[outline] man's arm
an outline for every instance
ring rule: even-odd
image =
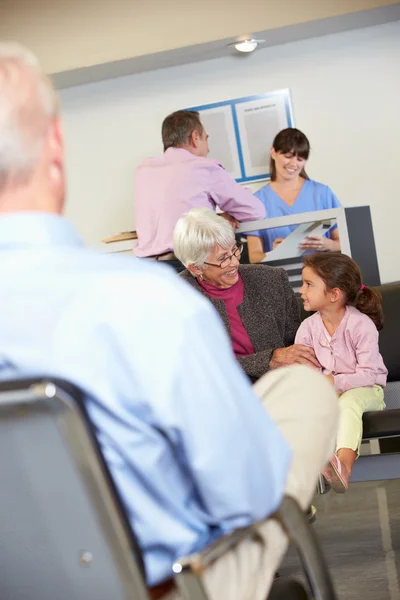
[[[236,363],[227,337],[221,323],[211,306],[204,306],[190,322],[186,324],[179,369],[176,375],[176,392],[174,399],[174,417],[168,428],[175,432],[179,432],[178,439],[188,462],[189,469],[208,512],[218,520],[224,520],[228,528],[233,528],[264,517],[276,509],[282,498],[290,457],[290,449],[264,408],[254,394],[246,378]]]
[[[234,358],[229,340],[218,316],[211,304],[170,272],[163,269],[163,277],[157,276],[159,270],[154,268],[154,277],[146,277],[145,301],[138,302],[138,281],[127,282],[132,293],[125,293],[122,300],[132,317],[131,327],[119,327],[118,337],[125,350],[120,360],[130,366],[129,370],[134,373],[146,411],[151,411],[151,420],[173,445],[177,459],[190,478],[208,514],[217,523],[228,531],[264,517],[276,509],[281,501],[291,457],[291,449],[254,393],[247,379]]]
[[[216,165],[213,171],[210,183],[210,194],[215,203],[225,212],[231,215],[239,221],[259,220],[266,218],[265,209],[263,203],[248,190],[236,182],[225,170],[222,166]]]

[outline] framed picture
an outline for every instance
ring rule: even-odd
[[[209,157],[215,159],[222,164],[229,173],[240,183],[269,179],[269,164],[270,150],[274,138],[279,131],[288,127],[293,127],[293,117],[289,89],[193,107],[188,110],[198,110],[202,122],[209,136],[210,153]]]

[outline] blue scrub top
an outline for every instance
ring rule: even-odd
[[[290,215],[302,213],[342,207],[340,203],[335,195],[329,187],[313,180],[305,180],[301,190],[293,205],[289,207],[268,184],[254,194],[257,197],[263,202],[266,212],[266,217],[270,218]],[[247,235],[254,235],[262,238],[264,243],[264,252],[271,252],[273,243],[276,238],[286,238],[298,225],[288,226],[251,232]]]

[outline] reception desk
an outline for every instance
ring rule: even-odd
[[[310,212],[243,223],[239,227],[236,234],[243,234],[265,229],[323,221],[335,221],[338,227],[342,253],[352,257],[359,264],[363,277],[364,285],[375,286],[381,285],[374,238],[371,215],[369,206],[354,207],[341,208]],[[293,289],[297,292],[301,284],[302,257],[298,256],[288,257],[278,260],[268,260],[268,254],[266,260],[263,264],[282,267],[287,271]]]

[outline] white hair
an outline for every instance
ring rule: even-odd
[[[173,242],[174,252],[177,257],[187,268],[190,263],[202,269],[209,255],[217,245],[224,249],[230,249],[235,243],[235,235],[232,225],[225,219],[219,216],[207,208],[194,208],[183,215],[178,221],[174,230]]]
[[[39,159],[50,123],[58,115],[58,102],[56,93],[49,79],[41,69],[39,61],[33,53],[24,47],[14,42],[0,42],[0,193],[7,183],[18,184],[25,182],[31,174]]]

